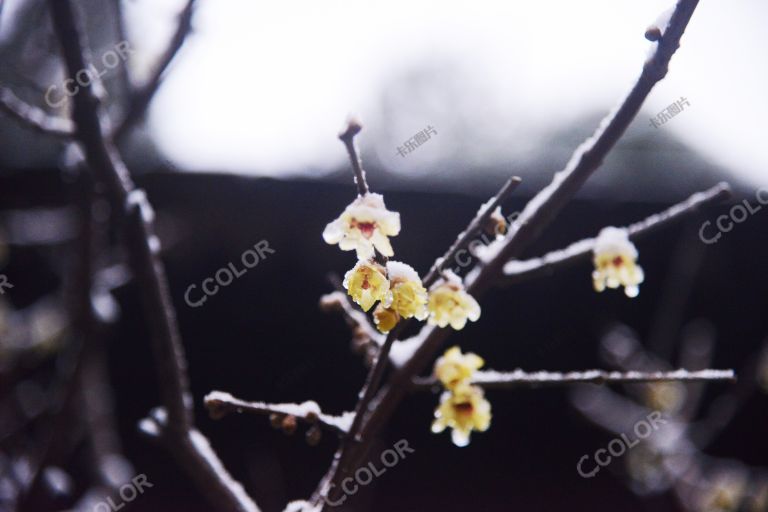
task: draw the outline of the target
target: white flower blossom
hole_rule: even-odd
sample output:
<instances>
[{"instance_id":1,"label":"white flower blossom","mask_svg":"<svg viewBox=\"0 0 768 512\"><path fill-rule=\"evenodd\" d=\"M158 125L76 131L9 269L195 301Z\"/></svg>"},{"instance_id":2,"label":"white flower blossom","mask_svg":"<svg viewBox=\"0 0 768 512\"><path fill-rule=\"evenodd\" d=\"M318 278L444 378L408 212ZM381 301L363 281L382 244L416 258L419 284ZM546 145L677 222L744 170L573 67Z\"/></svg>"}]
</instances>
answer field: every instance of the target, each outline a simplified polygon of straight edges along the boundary
<instances>
[{"instance_id":1,"label":"white flower blossom","mask_svg":"<svg viewBox=\"0 0 768 512\"><path fill-rule=\"evenodd\" d=\"M323 233L324 240L329 244L338 244L340 248L345 251L356 250L358 259L367 260L374 256L374 248L387 257L391 257L394 253L388 237L398 235L401 229L399 213L387 210L382 195L374 193L369 193L355 199L342 213L340 217L328 224Z\"/></svg>"}]
</instances>

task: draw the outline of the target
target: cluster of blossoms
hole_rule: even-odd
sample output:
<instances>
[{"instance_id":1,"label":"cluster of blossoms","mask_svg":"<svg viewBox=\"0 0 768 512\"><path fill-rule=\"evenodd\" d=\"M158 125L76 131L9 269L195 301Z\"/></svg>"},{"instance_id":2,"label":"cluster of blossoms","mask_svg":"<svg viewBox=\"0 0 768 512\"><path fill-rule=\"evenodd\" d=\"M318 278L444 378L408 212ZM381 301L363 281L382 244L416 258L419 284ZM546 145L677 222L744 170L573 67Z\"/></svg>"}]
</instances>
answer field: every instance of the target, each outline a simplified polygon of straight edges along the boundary
<instances>
[{"instance_id":1,"label":"cluster of blossoms","mask_svg":"<svg viewBox=\"0 0 768 512\"><path fill-rule=\"evenodd\" d=\"M484 364L483 359L472 353L462 354L458 346L454 346L446 351L444 355L436 361L434 371L436 378L441 382L445 389L440 399L440 403L434 413L435 419L432 425L432 432L437 433L444 431L446 427L452 428L452 440L454 444L461 447L469 445L471 430L484 431L489 428L491 419L491 407L489 402L485 399L483 390L478 386L471 384L472 374Z\"/></svg>"},{"instance_id":2,"label":"cluster of blossoms","mask_svg":"<svg viewBox=\"0 0 768 512\"><path fill-rule=\"evenodd\" d=\"M606 227L601 230L594 245L593 258L595 269L592 274L595 291L602 292L606 287L615 289L623 285L625 293L628 297L636 297L639 293L639 284L643 282L644 276L642 268L637 264L638 252L634 244L630 241L626 230L614 227Z\"/></svg>"},{"instance_id":3,"label":"cluster of blossoms","mask_svg":"<svg viewBox=\"0 0 768 512\"><path fill-rule=\"evenodd\" d=\"M395 255L388 238L400 233L400 217L398 213L387 210L381 194L369 193L356 198L342 213L340 217L328 224L323 233L324 240L330 244L338 244L341 249L347 251L355 250L358 258L356 265L345 274L343 285L355 302L367 312L378 302L373 314L375 324L382 333L390 332L402 319L415 318L442 327L449 325L458 330L463 328L468 320L475 321L480 317L480 306L464 289L460 278L449 271L427 291L416 271L407 264L396 261L377 262L376 252L387 258Z\"/></svg>"}]
</instances>

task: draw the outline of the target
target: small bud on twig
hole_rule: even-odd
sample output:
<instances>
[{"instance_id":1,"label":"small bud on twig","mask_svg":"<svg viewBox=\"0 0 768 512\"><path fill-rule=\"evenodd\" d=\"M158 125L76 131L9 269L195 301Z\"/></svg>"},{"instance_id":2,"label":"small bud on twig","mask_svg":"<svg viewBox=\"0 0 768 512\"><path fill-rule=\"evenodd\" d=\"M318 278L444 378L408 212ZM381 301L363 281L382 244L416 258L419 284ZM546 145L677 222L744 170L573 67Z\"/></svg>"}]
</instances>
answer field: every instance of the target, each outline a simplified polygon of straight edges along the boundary
<instances>
[{"instance_id":1,"label":"small bud on twig","mask_svg":"<svg viewBox=\"0 0 768 512\"><path fill-rule=\"evenodd\" d=\"M283 431L286 435L293 435L297 428L297 421L295 416L291 415L286 415L282 421L281 427Z\"/></svg>"}]
</instances>

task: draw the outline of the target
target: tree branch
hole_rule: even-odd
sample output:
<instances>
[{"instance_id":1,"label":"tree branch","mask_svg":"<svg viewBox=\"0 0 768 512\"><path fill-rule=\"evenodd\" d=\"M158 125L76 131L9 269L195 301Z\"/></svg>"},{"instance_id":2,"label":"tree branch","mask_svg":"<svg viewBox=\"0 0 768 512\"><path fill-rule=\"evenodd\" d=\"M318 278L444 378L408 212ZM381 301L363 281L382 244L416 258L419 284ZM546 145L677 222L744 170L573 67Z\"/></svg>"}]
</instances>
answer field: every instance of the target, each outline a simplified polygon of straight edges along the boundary
<instances>
[{"instance_id":1,"label":"tree branch","mask_svg":"<svg viewBox=\"0 0 768 512\"><path fill-rule=\"evenodd\" d=\"M339 134L339 138L344 144L347 150L354 174L354 181L357 186L359 195L364 196L370 191L367 182L365 172L362 168L361 161L355 144L354 137L361 131L362 126L357 120L351 119L348 123L347 127L343 132Z\"/></svg>"},{"instance_id":2,"label":"tree branch","mask_svg":"<svg viewBox=\"0 0 768 512\"><path fill-rule=\"evenodd\" d=\"M180 14L177 28L167 48L161 57L152 75L144 85L131 93L126 115L113 132L113 140L121 140L138 121L142 118L155 94L160 87L166 71L183 45L191 29L195 0L189 0Z\"/></svg>"},{"instance_id":3,"label":"tree branch","mask_svg":"<svg viewBox=\"0 0 768 512\"><path fill-rule=\"evenodd\" d=\"M385 336L378 332L363 312L353 306L350 302L347 294L339 290L323 296L322 295L320 302L322 309L326 311L340 311L343 315L352 333L352 346L354 351L362 355L366 366L370 367L374 360L376 354L385 341Z\"/></svg>"},{"instance_id":4,"label":"tree branch","mask_svg":"<svg viewBox=\"0 0 768 512\"><path fill-rule=\"evenodd\" d=\"M192 402L188 387L186 363L164 268L158 254L159 242L154 232L154 214L143 192L136 190L127 170L109 136L94 87L102 87L96 76L88 85L83 85L74 99L73 119L77 127L77 138L83 147L88 165L97 178L106 184L113 210L125 215L126 231L126 245L139 286L143 292L145 309L150 321L160 391L167 415L167 422L163 424L163 436L181 465L193 478L212 504L222 509L241 512L258 512L258 507L244 492L241 485L231 478L213 452L204 436L192 427ZM71 0L48 0L54 27L60 41L69 77L74 80L79 70L90 68L90 55L77 21Z\"/></svg>"},{"instance_id":5,"label":"tree branch","mask_svg":"<svg viewBox=\"0 0 768 512\"><path fill-rule=\"evenodd\" d=\"M484 388L497 389L506 389L520 387L534 388L548 386L559 386L589 383L595 384L622 383L666 382L670 381L681 382L720 381L736 382L736 377L733 370L717 370L711 369L696 371L689 371L682 369L664 372L644 372L634 371L624 372L597 370L576 371L563 373L546 371L528 372L518 369L511 372L483 371L475 372L471 382ZM416 378L413 382L416 389L430 389L440 383L434 377L427 378Z\"/></svg>"},{"instance_id":6,"label":"tree branch","mask_svg":"<svg viewBox=\"0 0 768 512\"><path fill-rule=\"evenodd\" d=\"M517 283L532 278L551 274L559 268L589 260L592 254L595 242L595 238L589 238L574 243L563 249L548 253L543 256L526 260L513 260L506 263L503 268L504 276L503 284ZM705 191L694 194L684 201L673 206L662 212L652 215L641 221L630 225L626 227L631 239L640 238L681 219L712 203L726 199L731 196L731 187L726 183L720 183Z\"/></svg>"},{"instance_id":7,"label":"tree branch","mask_svg":"<svg viewBox=\"0 0 768 512\"><path fill-rule=\"evenodd\" d=\"M45 135L68 138L74 136L74 124L68 119L50 115L40 108L30 105L19 98L9 89L5 87L0 87L0 109L23 123L23 125Z\"/></svg>"},{"instance_id":8,"label":"tree branch","mask_svg":"<svg viewBox=\"0 0 768 512\"><path fill-rule=\"evenodd\" d=\"M697 5L698 0L679 0L661 39L656 45L656 49L644 65L639 78L621 104L603 120L595 133L577 149L565 169L555 175L552 183L541 191L529 202L504 239L490 249L486 264L480 264L468 275L468 291L478 297L501 276L503 264L516 256L541 233L596 169L636 115L654 85L665 76L670 59L678 47L682 35ZM388 384L380 392L364 425L360 437L364 442L342 447L325 476L321 481L311 499L312 505L322 508L324 499L333 484L337 486L354 465L364 457L370 446L370 439L381 429L409 388L413 377L417 375L427 366L446 338L450 331L427 325L421 331L421 343L407 363L394 372Z\"/></svg>"},{"instance_id":9,"label":"tree branch","mask_svg":"<svg viewBox=\"0 0 768 512\"><path fill-rule=\"evenodd\" d=\"M435 282L439 276L444 264L453 260L459 251L466 248L469 244L483 228L494 211L498 207L508 198L521 182L521 178L514 176L507 180L496 195L487 203L481 207L476 216L469 224L465 231L459 235L454 243L446 252L443 257L437 259L423 281L424 286L427 288Z\"/></svg>"},{"instance_id":10,"label":"tree branch","mask_svg":"<svg viewBox=\"0 0 768 512\"><path fill-rule=\"evenodd\" d=\"M261 402L250 402L235 398L231 394L219 391L211 391L204 399L205 405L213 419L219 419L228 414L235 412L240 413L245 412L268 416L274 414L288 416L293 416L298 420L311 425L316 424L343 436L348 432L353 412L346 412L339 416L330 415L323 413L317 403L313 401L307 401L299 404L291 403L272 404Z\"/></svg>"}]
</instances>

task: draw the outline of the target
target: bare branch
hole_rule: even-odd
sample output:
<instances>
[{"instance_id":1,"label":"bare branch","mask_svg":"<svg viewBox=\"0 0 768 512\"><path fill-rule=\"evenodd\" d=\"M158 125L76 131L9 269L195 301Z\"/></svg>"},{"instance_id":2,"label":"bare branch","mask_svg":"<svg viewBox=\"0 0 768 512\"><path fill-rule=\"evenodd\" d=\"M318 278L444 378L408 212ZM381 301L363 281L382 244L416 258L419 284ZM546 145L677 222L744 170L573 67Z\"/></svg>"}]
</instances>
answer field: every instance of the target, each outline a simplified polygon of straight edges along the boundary
<instances>
[{"instance_id":1,"label":"bare branch","mask_svg":"<svg viewBox=\"0 0 768 512\"><path fill-rule=\"evenodd\" d=\"M240 413L245 412L267 416L275 414L286 416L293 416L297 419L310 425L317 424L340 435L344 435L348 432L354 412L346 412L339 416L330 415L323 413L317 403L313 401L307 401L300 404L288 403L273 404L261 402L250 402L235 398L231 394L219 391L211 391L204 399L205 405L213 419L219 419L228 414L234 412Z\"/></svg>"},{"instance_id":2,"label":"bare branch","mask_svg":"<svg viewBox=\"0 0 768 512\"><path fill-rule=\"evenodd\" d=\"M503 269L505 277L503 283L508 284L520 282L535 277L552 274L558 268L586 261L591 257L595 242L595 238L589 238L574 243L563 249L551 252L543 256L526 260L513 260L506 263ZM640 238L687 216L710 204L726 199L731 196L731 187L726 183L721 183L705 191L694 194L684 201L673 206L662 212L652 215L641 221L626 227L631 239Z\"/></svg>"},{"instance_id":3,"label":"bare branch","mask_svg":"<svg viewBox=\"0 0 768 512\"><path fill-rule=\"evenodd\" d=\"M321 308L326 311L340 311L343 315L352 333L352 347L354 352L362 354L365 364L370 367L377 353L384 342L385 336L378 332L371 323L365 313L355 308L350 302L347 294L341 291L336 291L329 294L322 296L320 300Z\"/></svg>"},{"instance_id":4,"label":"bare branch","mask_svg":"<svg viewBox=\"0 0 768 512\"><path fill-rule=\"evenodd\" d=\"M476 216L470 223L463 233L459 235L454 243L446 252L443 257L436 260L432 267L423 281L425 287L429 287L439 276L444 264L452 261L460 250L465 249L483 228L494 211L499 206L508 198L521 182L520 177L514 176L507 180L496 195L485 205L478 212Z\"/></svg>"},{"instance_id":5,"label":"bare branch","mask_svg":"<svg viewBox=\"0 0 768 512\"><path fill-rule=\"evenodd\" d=\"M506 262L517 257L528 244L535 240L601 163L634 118L653 86L665 76L670 59L678 47L682 35L697 5L698 0L679 0L661 39L645 64L638 80L620 105L603 120L595 133L577 149L565 169L555 175L552 183L541 191L530 201L505 238L491 249L486 265L479 265L467 278L469 292L477 297L497 281ZM364 442L343 446L310 500L313 506L323 507L323 499L332 487L337 485L365 455L370 447L369 441L381 429L411 385L413 377L417 375L427 366L450 332L427 325L422 330L422 342L408 362L394 372L388 385L381 390L359 436Z\"/></svg>"},{"instance_id":6,"label":"bare branch","mask_svg":"<svg viewBox=\"0 0 768 512\"><path fill-rule=\"evenodd\" d=\"M50 115L40 108L30 105L19 98L9 89L4 87L0 87L0 109L20 121L27 127L32 129L40 133L57 137L62 137L67 138L74 136L74 124L68 119Z\"/></svg>"},{"instance_id":7,"label":"bare branch","mask_svg":"<svg viewBox=\"0 0 768 512\"><path fill-rule=\"evenodd\" d=\"M737 379L733 370L721 370L709 369L697 371L690 371L683 369L664 372L642 372L636 371L622 372L598 370L592 370L569 372L550 372L546 371L528 372L518 369L511 372L479 371L474 374L471 382L485 388L501 388L559 386L589 383L595 384L622 383L666 382L670 381L679 382L722 381L733 382ZM414 379L414 386L418 389L427 389L439 384L433 377Z\"/></svg>"},{"instance_id":8,"label":"bare branch","mask_svg":"<svg viewBox=\"0 0 768 512\"><path fill-rule=\"evenodd\" d=\"M195 0L188 0L180 14L177 28L167 48L161 57L152 75L145 84L131 94L125 117L116 128L113 134L113 140L121 140L143 116L156 92L160 87L166 71L186 40L191 29Z\"/></svg>"},{"instance_id":9,"label":"bare branch","mask_svg":"<svg viewBox=\"0 0 768 512\"><path fill-rule=\"evenodd\" d=\"M156 361L157 373L167 417L160 433L183 468L189 472L211 503L223 509L241 512L258 512L258 507L244 492L241 485L232 479L214 453L203 435L193 428L191 395L189 391L184 352L162 262L159 257L159 242L154 232L154 214L143 192L136 190L125 166L107 133L106 120L102 118L99 100L93 89L101 86L97 76L88 85L83 85L74 99L73 119L77 127L77 137L83 147L88 165L97 178L106 184L113 210L125 214L126 232L126 244L134 271L144 296L144 306L150 322ZM80 70L90 68L90 58L84 38L84 34L80 31L71 0L48 0L55 31L60 41L69 77L74 80Z\"/></svg>"},{"instance_id":10,"label":"bare branch","mask_svg":"<svg viewBox=\"0 0 768 512\"><path fill-rule=\"evenodd\" d=\"M363 438L361 434L364 419L370 409L370 405L381 382L386 368L392 346L404 327L405 322L400 322L389 332L374 361L367 375L366 380L359 394L359 399L355 408L352 424L338 449L328 470L321 480L311 499L313 505L318 505L329 491L331 482L339 475L340 470L347 471L342 465L342 458L352 446L358 446L362 445ZM366 445L371 439L366 439Z\"/></svg>"},{"instance_id":11,"label":"bare branch","mask_svg":"<svg viewBox=\"0 0 768 512\"><path fill-rule=\"evenodd\" d=\"M346 294L340 291L336 291L321 297L321 304L327 308L334 307L342 311L348 323L353 331L359 329L364 335L368 337L378 346L382 345L384 341L384 336L375 329L365 314L351 305Z\"/></svg>"},{"instance_id":12,"label":"bare branch","mask_svg":"<svg viewBox=\"0 0 768 512\"><path fill-rule=\"evenodd\" d=\"M357 186L359 195L363 196L369 192L368 185L366 179L365 172L362 168L362 164L355 144L354 137L362 130L362 125L356 120L350 119L346 128L343 132L339 134L339 138L344 144L347 150L355 177L355 183Z\"/></svg>"},{"instance_id":13,"label":"bare branch","mask_svg":"<svg viewBox=\"0 0 768 512\"><path fill-rule=\"evenodd\" d=\"M555 174L553 181L530 200L521 214L514 222L507 237L501 241L488 247L483 258L485 267L467 278L472 292L479 292L493 285L500 273L500 268L509 260L518 257L524 248L537 238L600 165L637 114L655 84L665 77L672 56L679 46L680 39L699 0L679 0L663 36L649 59L645 62L641 74L629 93L617 107L603 119L594 134L578 147L563 170Z\"/></svg>"}]
</instances>

